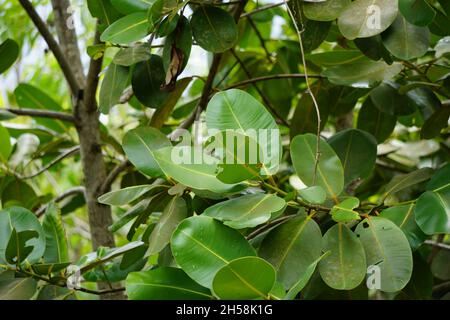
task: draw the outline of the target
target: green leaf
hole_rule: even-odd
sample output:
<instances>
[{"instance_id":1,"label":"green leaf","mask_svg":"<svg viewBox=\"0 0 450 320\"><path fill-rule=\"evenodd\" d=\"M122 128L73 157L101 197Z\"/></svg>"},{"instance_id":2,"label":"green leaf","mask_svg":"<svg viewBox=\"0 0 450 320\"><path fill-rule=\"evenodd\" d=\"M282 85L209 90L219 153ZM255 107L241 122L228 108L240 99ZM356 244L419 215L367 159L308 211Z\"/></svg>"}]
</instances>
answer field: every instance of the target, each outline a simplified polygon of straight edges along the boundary
<instances>
[{"instance_id":1,"label":"green leaf","mask_svg":"<svg viewBox=\"0 0 450 320\"><path fill-rule=\"evenodd\" d=\"M111 63L109 66L102 83L99 96L99 107L100 111L104 114L109 114L110 108L118 104L123 91L126 87L128 79L129 69L125 67Z\"/></svg>"},{"instance_id":2,"label":"green leaf","mask_svg":"<svg viewBox=\"0 0 450 320\"><path fill-rule=\"evenodd\" d=\"M212 192L221 193L232 192L238 185L223 183L216 178L217 164L217 159L209 156L196 148L186 147L168 147L154 151L155 158L161 168L165 174L186 186L189 187L200 190L208 190ZM196 157L201 156L205 162L197 164L193 160L192 156ZM181 159L182 161L184 156L179 156L179 154L187 155L187 162L179 161Z\"/></svg>"},{"instance_id":3,"label":"green leaf","mask_svg":"<svg viewBox=\"0 0 450 320\"><path fill-rule=\"evenodd\" d=\"M301 276L297 282L291 287L284 297L283 300L294 300L298 293L303 290L303 289L307 284L313 275L317 265L321 260L330 254L330 251L327 251L321 256L307 267L305 271Z\"/></svg>"},{"instance_id":4,"label":"green leaf","mask_svg":"<svg viewBox=\"0 0 450 320\"><path fill-rule=\"evenodd\" d=\"M113 23L102 33L100 37L101 41L106 41L119 44L127 44L143 39L148 33L148 29L147 14L144 12L137 12L128 15L118 20Z\"/></svg>"},{"instance_id":5,"label":"green leaf","mask_svg":"<svg viewBox=\"0 0 450 320\"><path fill-rule=\"evenodd\" d=\"M226 11L218 7L206 6L201 6L196 10L195 10L190 21L194 38L203 49L213 52L223 52L233 47L238 39L238 32L236 24L232 16Z\"/></svg>"},{"instance_id":6,"label":"green leaf","mask_svg":"<svg viewBox=\"0 0 450 320\"><path fill-rule=\"evenodd\" d=\"M385 187L385 189L382 195L382 203L389 196L398 192L402 190L423 182L429 180L432 174L432 170L429 168L424 168L417 170L407 174L398 175L393 177L389 183Z\"/></svg>"},{"instance_id":7,"label":"green leaf","mask_svg":"<svg viewBox=\"0 0 450 320\"><path fill-rule=\"evenodd\" d=\"M344 186L344 174L342 165L338 157L330 146L321 138L319 148L320 156L316 172L316 176L314 180L317 138L314 134L297 135L291 142L291 158L296 172L304 184L308 186L312 186L317 185L323 188L326 192L328 196L336 201Z\"/></svg>"},{"instance_id":8,"label":"green leaf","mask_svg":"<svg viewBox=\"0 0 450 320\"><path fill-rule=\"evenodd\" d=\"M151 53L148 44L138 44L132 47L124 48L120 49L115 55L113 59L113 63L117 65L124 66L130 66L135 64L139 62L149 60L151 57Z\"/></svg>"},{"instance_id":9,"label":"green leaf","mask_svg":"<svg viewBox=\"0 0 450 320\"><path fill-rule=\"evenodd\" d=\"M442 106L429 117L426 121L422 127L421 132L421 137L424 139L431 139L436 137L440 135L441 131L448 126L448 120L450 116L450 106Z\"/></svg>"},{"instance_id":10,"label":"green leaf","mask_svg":"<svg viewBox=\"0 0 450 320\"><path fill-rule=\"evenodd\" d=\"M155 0L111 0L112 5L120 12L123 14L130 14L136 12L142 11L146 11L154 1Z\"/></svg>"},{"instance_id":11,"label":"green leaf","mask_svg":"<svg viewBox=\"0 0 450 320\"><path fill-rule=\"evenodd\" d=\"M417 249L425 240L426 236L416 223L414 210L415 206L414 204L407 204L409 205L395 206L384 210L380 213L380 217L388 219L395 223L405 234L408 240L410 245L413 250Z\"/></svg>"},{"instance_id":12,"label":"green leaf","mask_svg":"<svg viewBox=\"0 0 450 320\"><path fill-rule=\"evenodd\" d=\"M371 60L363 61L362 60L349 64L334 66L329 68L321 74L329 79L328 80L337 85L345 85L357 87L370 87L382 81L391 79L399 73L403 68L400 63L394 63L389 65L382 61L369 61Z\"/></svg>"},{"instance_id":13,"label":"green leaf","mask_svg":"<svg viewBox=\"0 0 450 320\"><path fill-rule=\"evenodd\" d=\"M8 159L11 154L12 150L12 147L10 139L10 135L7 129L5 128L0 124L0 141L3 141L0 145L0 162L7 163Z\"/></svg>"},{"instance_id":14,"label":"green leaf","mask_svg":"<svg viewBox=\"0 0 450 320\"><path fill-rule=\"evenodd\" d=\"M389 51L385 48L383 44L381 35L377 35L369 38L364 38L354 39L354 43L363 54L370 59L376 61L383 59L386 63L391 64L394 62Z\"/></svg>"},{"instance_id":15,"label":"green leaf","mask_svg":"<svg viewBox=\"0 0 450 320\"><path fill-rule=\"evenodd\" d=\"M48 95L44 92L37 88L28 84L24 84L22 83L14 90L14 94L16 99L17 104L22 108L27 108L43 110L62 111L61 106L56 102ZM39 124L41 124L57 132L61 133L67 131L67 126L62 121L58 120L38 118L34 120Z\"/></svg>"},{"instance_id":16,"label":"green leaf","mask_svg":"<svg viewBox=\"0 0 450 320\"><path fill-rule=\"evenodd\" d=\"M315 204L321 204L325 202L327 196L326 192L322 187L318 186L314 186L299 190L298 191L299 195L305 200L310 203Z\"/></svg>"},{"instance_id":17,"label":"green leaf","mask_svg":"<svg viewBox=\"0 0 450 320\"><path fill-rule=\"evenodd\" d=\"M283 284L286 289L291 288L306 271L311 264L321 255L321 242L322 238L320 229L316 222L309 217L300 216L286 222L270 231L264 239L258 252L259 256L267 260L274 266L278 273L277 280Z\"/></svg>"},{"instance_id":18,"label":"green leaf","mask_svg":"<svg viewBox=\"0 0 450 320\"><path fill-rule=\"evenodd\" d=\"M384 32L382 36L384 46L396 57L403 60L409 60L423 56L427 53L429 45L429 30L425 27L419 27L409 23L403 16L399 15L396 20L389 29Z\"/></svg>"},{"instance_id":19,"label":"green leaf","mask_svg":"<svg viewBox=\"0 0 450 320\"><path fill-rule=\"evenodd\" d=\"M419 26L427 26L432 22L436 15L436 13L432 6L425 0L399 0L399 9L401 13L406 19L410 23Z\"/></svg>"},{"instance_id":20,"label":"green leaf","mask_svg":"<svg viewBox=\"0 0 450 320\"><path fill-rule=\"evenodd\" d=\"M62 222L60 210L54 203L50 203L47 208L42 225L46 240L46 249L44 253L44 261L47 263L55 263L68 262L69 260L68 245L64 227Z\"/></svg>"},{"instance_id":21,"label":"green leaf","mask_svg":"<svg viewBox=\"0 0 450 320\"><path fill-rule=\"evenodd\" d=\"M225 265L237 258L256 255L255 251L242 235L235 230L225 226L219 222L209 217L198 216L186 219L180 224L174 232L171 239L171 248L176 262L189 276L200 284L211 289L215 274Z\"/></svg>"},{"instance_id":22,"label":"green leaf","mask_svg":"<svg viewBox=\"0 0 450 320\"><path fill-rule=\"evenodd\" d=\"M386 0L356 0L346 7L339 17L338 21L338 25L341 32L347 39L352 40L356 38L367 38L381 33L387 29L394 21L398 13L398 1Z\"/></svg>"},{"instance_id":23,"label":"green leaf","mask_svg":"<svg viewBox=\"0 0 450 320\"><path fill-rule=\"evenodd\" d=\"M103 204L114 206L121 206L130 203L148 193L151 191L156 192L168 188L168 186L156 185L137 185L139 186L134 186L110 192L103 195L98 198L98 201Z\"/></svg>"},{"instance_id":24,"label":"green leaf","mask_svg":"<svg viewBox=\"0 0 450 320\"><path fill-rule=\"evenodd\" d=\"M324 52L319 53L309 54L305 57L315 64L322 67L330 67L338 65L343 65L357 61L364 58L364 55L358 50L338 50L334 51Z\"/></svg>"},{"instance_id":25,"label":"green leaf","mask_svg":"<svg viewBox=\"0 0 450 320\"><path fill-rule=\"evenodd\" d=\"M63 263L45 263L33 264L31 267L36 274L41 275L49 275L52 273L61 271L67 268L71 263L72 262L67 262Z\"/></svg>"},{"instance_id":26,"label":"green leaf","mask_svg":"<svg viewBox=\"0 0 450 320\"><path fill-rule=\"evenodd\" d=\"M351 4L351 0L329 0L325 2L314 2L316 1L308 2L304 1L303 6L303 11L305 15L308 19L319 21L333 21L338 18L343 11Z\"/></svg>"},{"instance_id":27,"label":"green leaf","mask_svg":"<svg viewBox=\"0 0 450 320\"><path fill-rule=\"evenodd\" d=\"M0 300L28 300L32 298L36 291L37 287L37 281L31 278L15 278L17 279L11 278L13 279L1 280L0 283Z\"/></svg>"},{"instance_id":28,"label":"green leaf","mask_svg":"<svg viewBox=\"0 0 450 320\"><path fill-rule=\"evenodd\" d=\"M355 220L360 220L359 214L352 210L358 207L360 203L358 198L350 197L338 204L334 205L330 213L333 220L339 223L342 222L346 223L351 222Z\"/></svg>"},{"instance_id":29,"label":"green leaf","mask_svg":"<svg viewBox=\"0 0 450 320\"><path fill-rule=\"evenodd\" d=\"M123 148L128 158L136 167L141 172L152 177L160 177L164 175L155 157L156 150L171 146L170 141L157 129L150 127L140 127L127 132L123 139Z\"/></svg>"},{"instance_id":30,"label":"green leaf","mask_svg":"<svg viewBox=\"0 0 450 320\"><path fill-rule=\"evenodd\" d=\"M407 95L400 94L398 90L399 86L397 84L388 82L380 85L376 88L372 90L370 94L370 98L372 102L379 110L383 112L392 115L401 116L410 115L417 111L414 100L410 99Z\"/></svg>"},{"instance_id":31,"label":"green leaf","mask_svg":"<svg viewBox=\"0 0 450 320\"><path fill-rule=\"evenodd\" d=\"M5 251L5 258L8 263L13 264L20 265L29 255L33 250L33 246L27 246L27 242L32 239L38 238L39 234L33 230L26 230L19 232L13 229Z\"/></svg>"},{"instance_id":32,"label":"green leaf","mask_svg":"<svg viewBox=\"0 0 450 320\"><path fill-rule=\"evenodd\" d=\"M154 228L150 236L148 241L149 247L146 254L149 256L160 252L170 241L173 231L176 229L180 222L188 216L188 211L186 201L181 197L173 197L170 201L166 206L158 222Z\"/></svg>"},{"instance_id":33,"label":"green leaf","mask_svg":"<svg viewBox=\"0 0 450 320\"><path fill-rule=\"evenodd\" d=\"M347 129L332 136L328 142L338 156L343 166L345 179L345 185L357 179L364 179L370 176L375 165L377 154L377 140L370 134L361 130L355 129Z\"/></svg>"},{"instance_id":34,"label":"green leaf","mask_svg":"<svg viewBox=\"0 0 450 320\"><path fill-rule=\"evenodd\" d=\"M285 207L286 203L283 199L271 194L256 193L254 194L246 195L219 203L208 208L204 211L203 215L215 218L224 222L224 224L236 229L251 228L267 222L275 213L282 211Z\"/></svg>"},{"instance_id":35,"label":"green leaf","mask_svg":"<svg viewBox=\"0 0 450 320\"><path fill-rule=\"evenodd\" d=\"M107 26L111 25L115 21L121 17L121 15L112 5L110 0L87 0L88 8L92 16L98 19L103 24Z\"/></svg>"},{"instance_id":36,"label":"green leaf","mask_svg":"<svg viewBox=\"0 0 450 320\"><path fill-rule=\"evenodd\" d=\"M324 258L319 264L319 268L320 274L325 283L333 289L342 290L350 290L356 288L364 280L366 273L366 261L364 249L360 241L357 237L348 227L340 222L329 229L325 234L323 238L323 251L331 251L331 254Z\"/></svg>"},{"instance_id":37,"label":"green leaf","mask_svg":"<svg viewBox=\"0 0 450 320\"><path fill-rule=\"evenodd\" d=\"M160 56L152 54L149 60L140 62L136 66L132 74L132 80L131 80L133 91L137 99L143 104L148 107L157 109L164 104L169 94L168 91L163 91L160 87L164 84L165 74L162 58Z\"/></svg>"},{"instance_id":38,"label":"green leaf","mask_svg":"<svg viewBox=\"0 0 450 320\"><path fill-rule=\"evenodd\" d=\"M6 39L5 41L0 44L0 74L1 74L10 68L14 63L18 57L20 52L18 43L17 42L11 39Z\"/></svg>"},{"instance_id":39,"label":"green leaf","mask_svg":"<svg viewBox=\"0 0 450 320\"><path fill-rule=\"evenodd\" d=\"M450 233L450 183L446 183L448 184L433 191L427 191L420 196L416 203L415 210L416 221L419 226L427 235L440 234L446 234Z\"/></svg>"},{"instance_id":40,"label":"green leaf","mask_svg":"<svg viewBox=\"0 0 450 320\"><path fill-rule=\"evenodd\" d=\"M162 268L139 272L134 272L129 274L126 281L126 291L127 295L130 300L195 300L212 299L212 296L209 290L199 285L189 277L181 269L175 268L162 267Z\"/></svg>"},{"instance_id":41,"label":"green leaf","mask_svg":"<svg viewBox=\"0 0 450 320\"><path fill-rule=\"evenodd\" d=\"M265 107L249 94L241 90L236 89L232 89L215 94L209 103L206 112L206 124L208 129L216 129L222 131L230 129L235 130L241 130L241 133L251 136L253 139L256 134L256 141L263 150L263 161L264 167L261 172L264 174L275 174L278 170L278 166L281 155L281 143L277 124L271 115L265 108ZM258 135L259 129L264 129L263 133ZM267 137L264 144L264 134Z\"/></svg>"},{"instance_id":42,"label":"green leaf","mask_svg":"<svg viewBox=\"0 0 450 320\"><path fill-rule=\"evenodd\" d=\"M0 211L0 264L5 264L5 251L14 228L18 234L23 231L32 230L36 231L38 233L38 237L28 241L27 245L33 246L33 249L27 258L27 262L33 263L39 261L44 253L45 249L45 237L44 232L38 220L34 214L25 208L15 207L10 207Z\"/></svg>"},{"instance_id":43,"label":"green leaf","mask_svg":"<svg viewBox=\"0 0 450 320\"><path fill-rule=\"evenodd\" d=\"M412 273L412 253L407 238L399 228L392 222L384 218L376 217L372 217L362 221L357 227L355 231L356 235L360 238L365 250L367 265L370 266L377 265L380 269L380 290L386 292L395 292L404 288L409 281Z\"/></svg>"},{"instance_id":44,"label":"green leaf","mask_svg":"<svg viewBox=\"0 0 450 320\"><path fill-rule=\"evenodd\" d=\"M216 274L213 280L212 289L214 294L221 299L229 300L242 299L250 299L263 298L268 299L268 295L275 283L276 277L276 272L272 265L260 258L256 257L243 257L231 261L220 269Z\"/></svg>"},{"instance_id":45,"label":"green leaf","mask_svg":"<svg viewBox=\"0 0 450 320\"><path fill-rule=\"evenodd\" d=\"M378 143L382 143L388 138L389 138L394 129L397 122L397 117L393 116L381 111L375 106L370 98L367 98L363 104L359 112L358 120L357 125L358 128L371 134L376 138Z\"/></svg>"}]
</instances>

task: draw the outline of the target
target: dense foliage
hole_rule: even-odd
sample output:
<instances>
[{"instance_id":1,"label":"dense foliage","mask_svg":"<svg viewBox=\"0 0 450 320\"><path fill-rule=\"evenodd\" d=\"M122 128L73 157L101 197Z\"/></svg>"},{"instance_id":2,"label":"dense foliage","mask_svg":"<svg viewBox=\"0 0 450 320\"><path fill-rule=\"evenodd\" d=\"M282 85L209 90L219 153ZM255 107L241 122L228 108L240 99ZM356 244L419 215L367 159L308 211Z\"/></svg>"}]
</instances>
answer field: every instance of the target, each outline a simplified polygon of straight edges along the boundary
<instances>
[{"instance_id":1,"label":"dense foliage","mask_svg":"<svg viewBox=\"0 0 450 320\"><path fill-rule=\"evenodd\" d=\"M0 299L91 299L95 298L168 299L424 299L449 297L450 225L450 128L450 1L444 0L288 0L275 3L241 0L119 0L53 1L0 0L0 69L1 77L0 122ZM260 142L249 131L270 132L269 139ZM244 161L223 162L225 158ZM256 163L248 160L256 153Z\"/></svg>"}]
</instances>

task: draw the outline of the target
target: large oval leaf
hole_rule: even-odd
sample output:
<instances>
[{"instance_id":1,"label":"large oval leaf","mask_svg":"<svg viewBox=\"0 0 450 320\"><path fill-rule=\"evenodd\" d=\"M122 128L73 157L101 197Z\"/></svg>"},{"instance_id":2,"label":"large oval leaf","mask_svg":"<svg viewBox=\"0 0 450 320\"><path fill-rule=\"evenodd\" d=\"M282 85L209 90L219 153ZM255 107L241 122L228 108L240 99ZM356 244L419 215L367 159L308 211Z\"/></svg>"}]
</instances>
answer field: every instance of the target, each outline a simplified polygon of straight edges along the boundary
<instances>
[{"instance_id":1,"label":"large oval leaf","mask_svg":"<svg viewBox=\"0 0 450 320\"><path fill-rule=\"evenodd\" d=\"M99 96L99 107L100 111L104 114L108 114L111 107L112 107L119 103L120 98L127 84L129 72L129 68L112 63L109 66L102 83Z\"/></svg>"},{"instance_id":2,"label":"large oval leaf","mask_svg":"<svg viewBox=\"0 0 450 320\"><path fill-rule=\"evenodd\" d=\"M47 263L64 263L69 261L68 245L66 236L59 208L53 203L48 205L42 225L46 240L46 247L44 255L44 261Z\"/></svg>"},{"instance_id":3,"label":"large oval leaf","mask_svg":"<svg viewBox=\"0 0 450 320\"><path fill-rule=\"evenodd\" d=\"M130 66L139 62L149 60L151 57L151 53L149 45L147 43L143 44L139 44L131 47L125 48L120 49L115 55L113 59L113 63L117 65L124 66Z\"/></svg>"},{"instance_id":4,"label":"large oval leaf","mask_svg":"<svg viewBox=\"0 0 450 320\"><path fill-rule=\"evenodd\" d=\"M281 154L281 145L279 131L276 123L272 116L265 108L265 107L249 94L241 90L233 89L218 93L212 98L208 105L206 112L206 124L208 129L216 129L222 131L230 129L235 130L240 130L245 134L249 135L256 132L257 137L256 141L261 148L264 167L261 171L262 174L274 174L277 172Z\"/></svg>"},{"instance_id":5,"label":"large oval leaf","mask_svg":"<svg viewBox=\"0 0 450 320\"><path fill-rule=\"evenodd\" d=\"M320 156L316 171L315 169L317 137L312 134L298 135L291 141L291 156L294 168L303 183L309 186L319 185L326 191L328 196L336 201L344 186L344 171L340 160L332 148L322 139L320 141Z\"/></svg>"},{"instance_id":6,"label":"large oval leaf","mask_svg":"<svg viewBox=\"0 0 450 320\"><path fill-rule=\"evenodd\" d=\"M0 44L0 74L1 74L7 70L16 60L19 54L19 48L18 43L11 39L6 39L5 41Z\"/></svg>"},{"instance_id":7,"label":"large oval leaf","mask_svg":"<svg viewBox=\"0 0 450 320\"><path fill-rule=\"evenodd\" d=\"M333 21L339 17L344 10L351 2L351 0L329 0L320 2L318 1L307 2L305 1L303 5L303 9L305 16L309 19L319 21Z\"/></svg>"},{"instance_id":8,"label":"large oval leaf","mask_svg":"<svg viewBox=\"0 0 450 320\"><path fill-rule=\"evenodd\" d=\"M159 191L166 188L169 188L169 186L157 185L139 185L135 186L129 187L123 189L112 191L101 196L97 199L100 203L114 206L121 206L130 203L151 191Z\"/></svg>"},{"instance_id":9,"label":"large oval leaf","mask_svg":"<svg viewBox=\"0 0 450 320\"><path fill-rule=\"evenodd\" d=\"M128 44L132 42L140 40L145 37L148 33L148 27L147 14L144 12L137 12L128 15L118 20L113 23L102 33L100 37L101 41L106 41L121 44Z\"/></svg>"},{"instance_id":10,"label":"large oval leaf","mask_svg":"<svg viewBox=\"0 0 450 320\"><path fill-rule=\"evenodd\" d=\"M399 228L392 222L384 218L376 217L372 217L362 221L357 227L355 231L356 235L360 238L365 250L367 263L368 266L376 266L380 268L380 290L387 292L395 292L401 290L409 282L412 272L412 253L407 238Z\"/></svg>"},{"instance_id":11,"label":"large oval leaf","mask_svg":"<svg viewBox=\"0 0 450 320\"><path fill-rule=\"evenodd\" d=\"M171 248L176 262L189 276L200 284L211 289L215 274L224 266L234 259L247 256L256 256L255 251L242 235L235 230L225 226L216 220L209 217L199 216L186 219L180 224L174 232L171 239Z\"/></svg>"},{"instance_id":12,"label":"large oval leaf","mask_svg":"<svg viewBox=\"0 0 450 320\"><path fill-rule=\"evenodd\" d=\"M320 229L316 222L309 217L299 216L281 225L270 231L264 239L258 252L260 256L268 261L274 266L278 273L277 280L283 284L286 290L291 288L314 261L319 258L321 251L321 242L322 238Z\"/></svg>"},{"instance_id":13,"label":"large oval leaf","mask_svg":"<svg viewBox=\"0 0 450 320\"><path fill-rule=\"evenodd\" d=\"M403 60L408 60L420 57L427 53L429 45L429 30L425 27L419 27L409 23L403 16L399 15L396 20L388 30L382 34L383 43L386 48L396 57Z\"/></svg>"},{"instance_id":14,"label":"large oval leaf","mask_svg":"<svg viewBox=\"0 0 450 320\"><path fill-rule=\"evenodd\" d=\"M368 177L374 168L377 155L377 141L372 135L363 131L356 129L349 129L338 133L329 139L329 143L340 159L343 166L346 184L356 179L363 179Z\"/></svg>"},{"instance_id":15,"label":"large oval leaf","mask_svg":"<svg viewBox=\"0 0 450 320\"><path fill-rule=\"evenodd\" d=\"M366 262L364 249L360 241L350 229L342 223L338 223L329 229L325 234L323 238L323 252L331 251L330 255L322 259L319 265L320 274L325 283L332 288L339 290L350 290L355 288L364 280L366 273Z\"/></svg>"},{"instance_id":16,"label":"large oval leaf","mask_svg":"<svg viewBox=\"0 0 450 320\"><path fill-rule=\"evenodd\" d=\"M90 12L92 16L98 19L101 24L108 26L122 16L115 8L111 3L110 0L87 0L87 5Z\"/></svg>"},{"instance_id":17,"label":"large oval leaf","mask_svg":"<svg viewBox=\"0 0 450 320\"><path fill-rule=\"evenodd\" d=\"M152 108L158 108L162 106L170 93L167 91L163 91L160 87L164 84L165 74L162 58L160 56L152 54L149 60L140 62L136 66L133 72L131 81L134 94L139 101L146 106Z\"/></svg>"},{"instance_id":18,"label":"large oval leaf","mask_svg":"<svg viewBox=\"0 0 450 320\"><path fill-rule=\"evenodd\" d=\"M268 294L274 285L276 278L276 272L272 265L260 258L256 257L244 257L233 260L219 270L213 280L212 290L217 297L227 300L236 299L240 300L262 298L268 299Z\"/></svg>"},{"instance_id":19,"label":"large oval leaf","mask_svg":"<svg viewBox=\"0 0 450 320\"><path fill-rule=\"evenodd\" d=\"M196 300L211 299L212 296L209 290L201 286L190 278L181 269L175 268L163 267L157 269L139 272L134 272L129 274L126 280L126 291L127 295L130 300Z\"/></svg>"},{"instance_id":20,"label":"large oval leaf","mask_svg":"<svg viewBox=\"0 0 450 320\"><path fill-rule=\"evenodd\" d=\"M223 221L224 224L236 229L250 228L259 225L268 221L274 213L277 213L283 209L286 205L286 203L283 199L271 194L267 194L257 193L258 194L246 195L216 204L206 209L203 214L214 218Z\"/></svg>"},{"instance_id":21,"label":"large oval leaf","mask_svg":"<svg viewBox=\"0 0 450 320\"><path fill-rule=\"evenodd\" d=\"M352 40L356 38L365 38L377 35L387 29L394 21L398 13L398 1L386 0L356 0L351 3L341 14L338 21L338 25L341 32L346 38Z\"/></svg>"},{"instance_id":22,"label":"large oval leaf","mask_svg":"<svg viewBox=\"0 0 450 320\"><path fill-rule=\"evenodd\" d=\"M194 13L192 16L191 21L192 30L194 38L202 48L208 51L215 52L222 52L227 50L234 46L238 38L238 32L236 24L232 16L226 11L218 7L200 6Z\"/></svg>"},{"instance_id":23,"label":"large oval leaf","mask_svg":"<svg viewBox=\"0 0 450 320\"><path fill-rule=\"evenodd\" d=\"M11 207L0 211L0 264L5 264L5 251L13 229L17 232L20 232L28 230L32 230L37 232L39 236L28 241L26 245L34 247L32 251L27 258L30 263L34 263L40 260L40 259L44 253L46 244L44 232L37 218L33 213L26 209L18 207Z\"/></svg>"},{"instance_id":24,"label":"large oval leaf","mask_svg":"<svg viewBox=\"0 0 450 320\"><path fill-rule=\"evenodd\" d=\"M425 0L399 0L399 9L402 14L406 19L409 22L415 25L420 26L426 26L430 24L433 20L436 15L436 13L431 5Z\"/></svg>"},{"instance_id":25,"label":"large oval leaf","mask_svg":"<svg viewBox=\"0 0 450 320\"><path fill-rule=\"evenodd\" d=\"M171 145L170 141L157 129L149 127L140 127L130 131L124 136L123 143L123 148L128 158L136 167L140 171L152 177L161 177L163 174L155 157L155 151L159 149L172 146Z\"/></svg>"},{"instance_id":26,"label":"large oval leaf","mask_svg":"<svg viewBox=\"0 0 450 320\"><path fill-rule=\"evenodd\" d=\"M371 134L376 138L378 143L382 143L390 136L394 129L398 119L394 116L381 111L375 106L370 98L367 98L363 104L359 112L358 120L357 125L358 129L363 130Z\"/></svg>"},{"instance_id":27,"label":"large oval leaf","mask_svg":"<svg viewBox=\"0 0 450 320\"><path fill-rule=\"evenodd\" d=\"M128 14L141 11L147 11L149 7L154 1L146 0L111 0L112 5L120 12L124 14Z\"/></svg>"},{"instance_id":28,"label":"large oval leaf","mask_svg":"<svg viewBox=\"0 0 450 320\"><path fill-rule=\"evenodd\" d=\"M399 93L398 88L399 86L394 83L387 82L380 85L376 88L372 90L370 94L370 98L375 106L381 111L388 114L392 115L401 116L410 115L414 113L417 109L414 100L410 99L407 95L403 95Z\"/></svg>"}]
</instances>

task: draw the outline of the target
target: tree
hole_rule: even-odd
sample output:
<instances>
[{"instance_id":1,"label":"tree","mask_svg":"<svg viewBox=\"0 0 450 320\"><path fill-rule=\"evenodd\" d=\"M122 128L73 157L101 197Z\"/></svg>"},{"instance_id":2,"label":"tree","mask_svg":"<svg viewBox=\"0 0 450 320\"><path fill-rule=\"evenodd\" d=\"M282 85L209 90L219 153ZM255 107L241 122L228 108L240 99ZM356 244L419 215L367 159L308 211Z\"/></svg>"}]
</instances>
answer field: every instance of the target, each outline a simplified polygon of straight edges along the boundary
<instances>
[{"instance_id":1,"label":"tree","mask_svg":"<svg viewBox=\"0 0 450 320\"><path fill-rule=\"evenodd\" d=\"M450 179L449 152L450 78L450 8L445 0L370 0L285 1L263 5L253 1L89 0L79 6L66 0L39 1L0 2L2 28L0 50L0 73L4 73L2 83L17 82L2 89L0 164L0 298L7 299L103 298L108 299L323 299L331 298L440 299L449 289ZM200 74L193 63L203 54L208 60L208 73ZM19 16L24 26L15 24Z\"/></svg>"}]
</instances>

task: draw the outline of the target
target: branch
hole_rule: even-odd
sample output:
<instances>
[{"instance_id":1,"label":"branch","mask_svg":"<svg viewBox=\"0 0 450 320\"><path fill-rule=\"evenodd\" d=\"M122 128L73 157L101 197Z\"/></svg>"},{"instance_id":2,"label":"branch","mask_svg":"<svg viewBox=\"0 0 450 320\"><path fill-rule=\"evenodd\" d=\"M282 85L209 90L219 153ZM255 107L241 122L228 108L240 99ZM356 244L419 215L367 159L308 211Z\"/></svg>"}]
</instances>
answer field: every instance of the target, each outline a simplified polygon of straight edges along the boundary
<instances>
[{"instance_id":1,"label":"branch","mask_svg":"<svg viewBox=\"0 0 450 320\"><path fill-rule=\"evenodd\" d=\"M267 48L264 40L261 33L260 32L252 18L249 16L247 16L247 19L254 31L259 40L261 45L264 50L269 63L271 63L273 62L272 57L272 55Z\"/></svg>"},{"instance_id":2,"label":"branch","mask_svg":"<svg viewBox=\"0 0 450 320\"><path fill-rule=\"evenodd\" d=\"M52 202L58 203L71 196L77 194L84 194L85 192L85 188L83 187L76 187L69 189L63 193L52 200ZM36 211L36 215L37 217L41 217L45 212L48 206L49 205L44 205Z\"/></svg>"},{"instance_id":3,"label":"branch","mask_svg":"<svg viewBox=\"0 0 450 320\"><path fill-rule=\"evenodd\" d=\"M87 112L92 112L97 110L96 96L96 92L98 87L99 79L99 75L101 71L103 59L103 55L100 59L91 59L87 77L86 82L86 87L84 97L84 106ZM100 38L100 34L97 23L93 46L101 43Z\"/></svg>"},{"instance_id":4,"label":"branch","mask_svg":"<svg viewBox=\"0 0 450 320\"><path fill-rule=\"evenodd\" d=\"M26 176L23 176L20 178L24 180L33 178L41 174L59 162L68 157L79 152L80 150L80 146L76 146L72 148L63 153L54 159L45 166L40 169L36 172L30 175Z\"/></svg>"},{"instance_id":5,"label":"branch","mask_svg":"<svg viewBox=\"0 0 450 320\"><path fill-rule=\"evenodd\" d=\"M121 173L131 166L131 162L127 160L124 160L124 161L118 164L109 174L104 181L101 187L100 188L100 193L103 194L109 191L113 183L120 174Z\"/></svg>"},{"instance_id":6,"label":"branch","mask_svg":"<svg viewBox=\"0 0 450 320\"><path fill-rule=\"evenodd\" d=\"M431 240L427 240L426 239L425 244L442 249L449 250L450 252L450 245L438 242L436 242Z\"/></svg>"},{"instance_id":7,"label":"branch","mask_svg":"<svg viewBox=\"0 0 450 320\"><path fill-rule=\"evenodd\" d=\"M15 115L26 116L55 119L67 122L75 123L75 119L71 114L60 112L47 110L29 109L16 109L6 108L2 110L4 110Z\"/></svg>"},{"instance_id":8,"label":"branch","mask_svg":"<svg viewBox=\"0 0 450 320\"><path fill-rule=\"evenodd\" d=\"M269 4L260 7L254 10L247 13L242 14L241 17L242 18L244 18L258 13L264 11L277 7L284 5L284 2L279 3Z\"/></svg>"},{"instance_id":9,"label":"branch","mask_svg":"<svg viewBox=\"0 0 450 320\"><path fill-rule=\"evenodd\" d=\"M294 74L279 74L264 76L254 78L242 81L231 85L224 88L224 90L245 86L246 85L269 80L280 79L301 78L305 78L305 74L296 73ZM324 78L320 75L309 75L310 78Z\"/></svg>"},{"instance_id":10,"label":"branch","mask_svg":"<svg viewBox=\"0 0 450 320\"><path fill-rule=\"evenodd\" d=\"M53 53L66 79L73 94L77 95L80 90L80 85L70 65L62 51L60 47L47 27L45 23L40 17L32 5L28 0L18 0L31 19L46 42L50 49Z\"/></svg>"}]
</instances>

